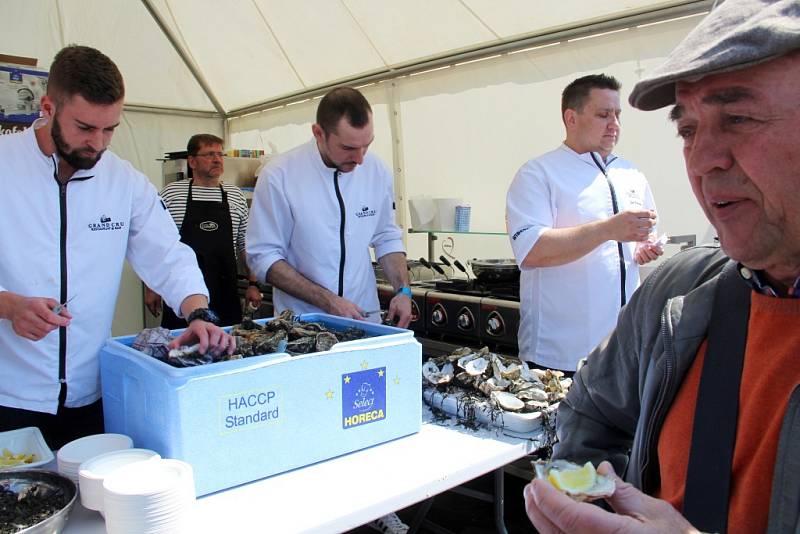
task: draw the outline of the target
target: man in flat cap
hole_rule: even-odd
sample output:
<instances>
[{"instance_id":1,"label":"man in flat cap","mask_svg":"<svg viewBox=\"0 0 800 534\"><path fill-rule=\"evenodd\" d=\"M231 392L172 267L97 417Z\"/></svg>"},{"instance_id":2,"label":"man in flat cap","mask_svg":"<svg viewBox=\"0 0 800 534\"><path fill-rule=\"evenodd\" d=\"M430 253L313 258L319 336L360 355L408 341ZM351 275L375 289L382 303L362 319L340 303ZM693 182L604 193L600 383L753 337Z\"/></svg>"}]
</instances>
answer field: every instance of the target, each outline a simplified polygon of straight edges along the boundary
<instances>
[{"instance_id":1,"label":"man in flat cap","mask_svg":"<svg viewBox=\"0 0 800 534\"><path fill-rule=\"evenodd\" d=\"M576 502L544 480L535 480L524 489L527 513L540 532L799 532L800 528L800 301L800 38L800 1L726 0L680 43L661 67L635 87L629 102L640 109L651 110L674 104L670 115L684 144L684 159L694 194L719 236L721 247L698 247L679 253L664 264L621 312L615 332L591 353L558 413L558 435L553 457L600 466L598 472L616 480L616 491L607 501L616 514L590 504ZM590 481L573 491L585 493ZM624 483L615 473L624 473Z\"/></svg>"}]
</instances>

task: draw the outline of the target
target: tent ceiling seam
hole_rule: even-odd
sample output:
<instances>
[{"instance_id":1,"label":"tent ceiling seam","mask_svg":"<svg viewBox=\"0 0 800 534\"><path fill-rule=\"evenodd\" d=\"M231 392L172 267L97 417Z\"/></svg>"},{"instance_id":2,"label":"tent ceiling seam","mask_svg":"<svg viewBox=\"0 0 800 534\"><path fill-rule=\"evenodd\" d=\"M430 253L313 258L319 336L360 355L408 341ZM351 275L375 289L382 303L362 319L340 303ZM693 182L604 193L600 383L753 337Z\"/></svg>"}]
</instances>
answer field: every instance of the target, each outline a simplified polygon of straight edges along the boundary
<instances>
[{"instance_id":1,"label":"tent ceiling seam","mask_svg":"<svg viewBox=\"0 0 800 534\"><path fill-rule=\"evenodd\" d=\"M464 8L481 24L500 41L502 41L502 37L491 28L470 6L466 4L464 0L458 0Z\"/></svg>"},{"instance_id":2,"label":"tent ceiling seam","mask_svg":"<svg viewBox=\"0 0 800 534\"><path fill-rule=\"evenodd\" d=\"M193 76L215 108L223 117L227 116L226 112L195 63L162 18L161 15L150 0L141 0L147 10L182 61ZM170 9L168 1L166 2L168 10Z\"/></svg>"},{"instance_id":3,"label":"tent ceiling seam","mask_svg":"<svg viewBox=\"0 0 800 534\"><path fill-rule=\"evenodd\" d=\"M605 33L636 25L669 20L706 11L710 8L713 0L688 0L680 4L664 8L652 9L621 16L617 14L598 20L570 27L561 27L554 31L521 35L501 42L453 51L447 54L373 70L361 74L332 81L255 104L232 109L227 113L227 118L234 119L315 97L341 85L363 85L380 82L415 73L449 67L457 63L520 51L526 48L555 43L559 41Z\"/></svg>"},{"instance_id":4,"label":"tent ceiling seam","mask_svg":"<svg viewBox=\"0 0 800 534\"><path fill-rule=\"evenodd\" d=\"M306 83L295 66L287 52L281 43L261 8L255 0L251 0L254 6L258 12L264 24L265 24L273 39L301 86L304 88L308 87Z\"/></svg>"},{"instance_id":5,"label":"tent ceiling seam","mask_svg":"<svg viewBox=\"0 0 800 534\"><path fill-rule=\"evenodd\" d=\"M381 53L379 49L373 41L363 26L355 16L351 9L344 0L340 0L340 2L344 8L348 13L365 38L378 56L385 67L389 68L389 64L386 59Z\"/></svg>"},{"instance_id":6,"label":"tent ceiling seam","mask_svg":"<svg viewBox=\"0 0 800 534\"><path fill-rule=\"evenodd\" d=\"M125 111L159 114L164 114L182 116L209 119L225 119L225 116L217 112L212 111L198 110L158 106L130 103L125 103L123 109Z\"/></svg>"}]
</instances>

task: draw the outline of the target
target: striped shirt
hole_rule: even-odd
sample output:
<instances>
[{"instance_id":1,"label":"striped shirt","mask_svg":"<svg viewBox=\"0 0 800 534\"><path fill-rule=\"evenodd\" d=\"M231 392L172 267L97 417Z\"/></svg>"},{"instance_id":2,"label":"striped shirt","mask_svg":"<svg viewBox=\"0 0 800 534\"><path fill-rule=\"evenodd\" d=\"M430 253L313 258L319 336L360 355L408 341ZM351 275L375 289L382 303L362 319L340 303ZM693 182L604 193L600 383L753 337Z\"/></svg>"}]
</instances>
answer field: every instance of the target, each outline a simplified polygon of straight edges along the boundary
<instances>
[{"instance_id":1,"label":"striped shirt","mask_svg":"<svg viewBox=\"0 0 800 534\"><path fill-rule=\"evenodd\" d=\"M245 236L247 228L248 208L243 192L237 186L225 183L221 181L221 185L226 192L230 210L234 249L238 256L245 250ZM181 228L185 215L190 179L174 181L167 185L160 194L178 228ZM197 201L222 202L222 197L219 187L205 187L194 184L192 188L193 200Z\"/></svg>"}]
</instances>

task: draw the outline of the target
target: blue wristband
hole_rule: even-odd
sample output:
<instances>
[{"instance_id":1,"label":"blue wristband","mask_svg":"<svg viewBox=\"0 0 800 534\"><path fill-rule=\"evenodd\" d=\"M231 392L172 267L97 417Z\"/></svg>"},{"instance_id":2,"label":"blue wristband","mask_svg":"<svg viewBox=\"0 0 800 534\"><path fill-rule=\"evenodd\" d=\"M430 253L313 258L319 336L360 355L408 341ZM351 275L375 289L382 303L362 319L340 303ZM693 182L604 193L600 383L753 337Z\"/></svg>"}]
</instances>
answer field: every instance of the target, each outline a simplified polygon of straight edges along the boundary
<instances>
[{"instance_id":1,"label":"blue wristband","mask_svg":"<svg viewBox=\"0 0 800 534\"><path fill-rule=\"evenodd\" d=\"M406 286L402 287L396 291L396 295L400 295L401 294L407 296L408 298L412 298L412 293L410 288Z\"/></svg>"}]
</instances>

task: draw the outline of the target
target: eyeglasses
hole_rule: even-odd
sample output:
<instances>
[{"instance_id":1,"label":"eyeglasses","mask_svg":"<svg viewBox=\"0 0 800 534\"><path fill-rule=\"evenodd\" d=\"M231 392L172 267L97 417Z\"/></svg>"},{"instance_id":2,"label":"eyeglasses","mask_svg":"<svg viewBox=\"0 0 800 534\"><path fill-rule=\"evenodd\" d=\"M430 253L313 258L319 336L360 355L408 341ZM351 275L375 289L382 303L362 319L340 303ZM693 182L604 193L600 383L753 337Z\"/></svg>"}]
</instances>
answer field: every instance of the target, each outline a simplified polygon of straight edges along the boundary
<instances>
[{"instance_id":1,"label":"eyeglasses","mask_svg":"<svg viewBox=\"0 0 800 534\"><path fill-rule=\"evenodd\" d=\"M222 152L208 152L204 153L200 153L195 155L195 157L205 158L212 159L217 157L222 158L225 154Z\"/></svg>"}]
</instances>

